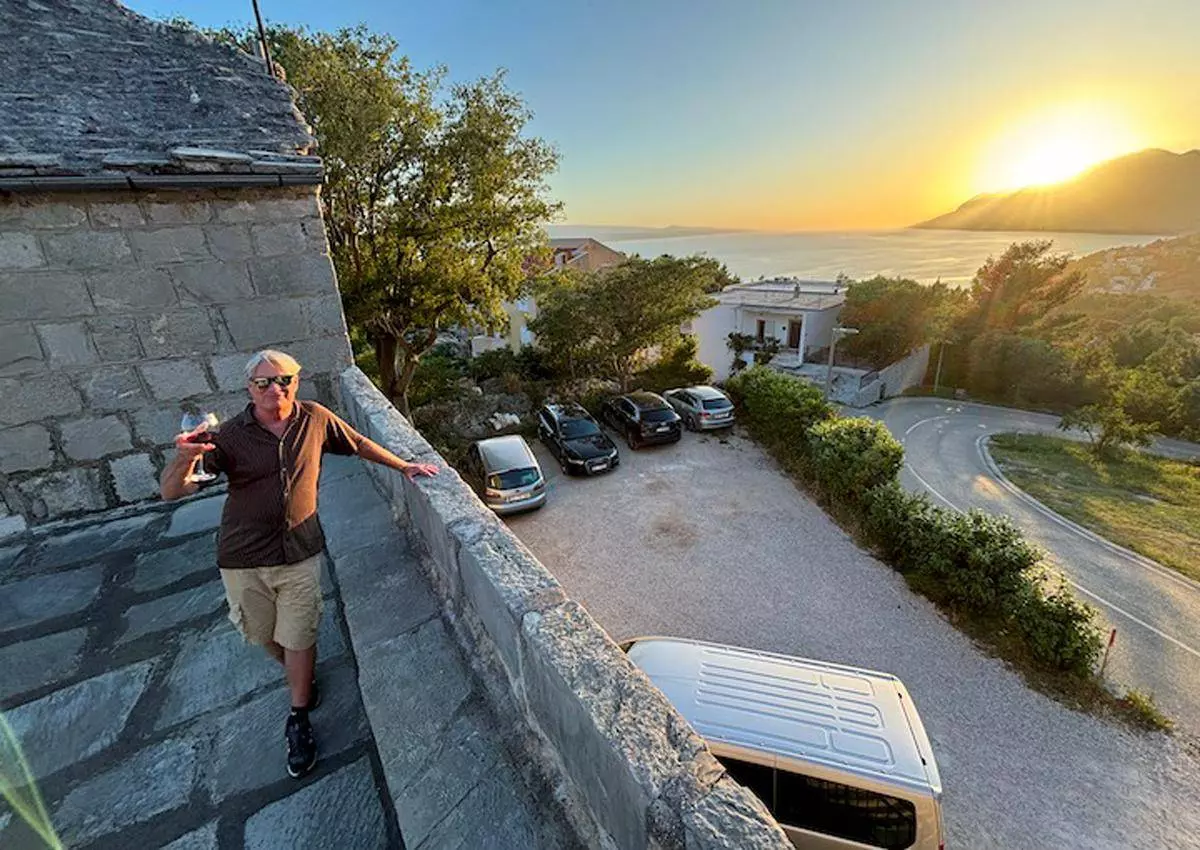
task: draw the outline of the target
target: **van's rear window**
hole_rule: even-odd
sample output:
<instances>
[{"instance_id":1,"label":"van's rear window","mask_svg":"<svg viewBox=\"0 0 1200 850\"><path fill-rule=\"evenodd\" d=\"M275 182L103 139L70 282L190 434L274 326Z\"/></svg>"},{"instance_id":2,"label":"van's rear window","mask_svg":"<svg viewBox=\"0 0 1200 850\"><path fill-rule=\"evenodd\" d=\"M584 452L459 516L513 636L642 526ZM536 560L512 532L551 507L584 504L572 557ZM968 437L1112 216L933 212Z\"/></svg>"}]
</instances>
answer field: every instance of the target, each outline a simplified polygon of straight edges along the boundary
<instances>
[{"instance_id":1,"label":"van's rear window","mask_svg":"<svg viewBox=\"0 0 1200 850\"><path fill-rule=\"evenodd\" d=\"M910 801L884 794L781 770L776 771L776 804L774 815L780 823L889 850L903 850L916 842L916 808Z\"/></svg>"},{"instance_id":2,"label":"van's rear window","mask_svg":"<svg viewBox=\"0 0 1200 850\"><path fill-rule=\"evenodd\" d=\"M539 475L537 468L527 468L510 470L489 476L487 487L499 490L508 490L531 485L537 482Z\"/></svg>"}]
</instances>

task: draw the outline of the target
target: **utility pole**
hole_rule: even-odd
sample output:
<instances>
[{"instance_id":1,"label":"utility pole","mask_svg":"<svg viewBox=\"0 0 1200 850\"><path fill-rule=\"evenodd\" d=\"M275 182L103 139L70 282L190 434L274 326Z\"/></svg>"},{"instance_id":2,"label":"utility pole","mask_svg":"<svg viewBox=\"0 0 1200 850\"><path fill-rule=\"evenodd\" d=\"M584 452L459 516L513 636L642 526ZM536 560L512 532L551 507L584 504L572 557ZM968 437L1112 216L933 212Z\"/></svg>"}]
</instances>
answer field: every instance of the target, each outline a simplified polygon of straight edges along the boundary
<instances>
[{"instance_id":1,"label":"utility pole","mask_svg":"<svg viewBox=\"0 0 1200 850\"><path fill-rule=\"evenodd\" d=\"M933 388L933 395L936 396L938 392L943 361L944 349L946 345L946 341L939 341L939 352L937 364L935 372L935 380Z\"/></svg>"},{"instance_id":2,"label":"utility pole","mask_svg":"<svg viewBox=\"0 0 1200 850\"><path fill-rule=\"evenodd\" d=\"M833 330L832 334L827 367L827 374L825 383L824 394L825 399L828 400L830 396L832 383L832 371L834 363L835 353L837 343L840 338L846 336L852 336L859 333L858 329L836 326Z\"/></svg>"}]
</instances>

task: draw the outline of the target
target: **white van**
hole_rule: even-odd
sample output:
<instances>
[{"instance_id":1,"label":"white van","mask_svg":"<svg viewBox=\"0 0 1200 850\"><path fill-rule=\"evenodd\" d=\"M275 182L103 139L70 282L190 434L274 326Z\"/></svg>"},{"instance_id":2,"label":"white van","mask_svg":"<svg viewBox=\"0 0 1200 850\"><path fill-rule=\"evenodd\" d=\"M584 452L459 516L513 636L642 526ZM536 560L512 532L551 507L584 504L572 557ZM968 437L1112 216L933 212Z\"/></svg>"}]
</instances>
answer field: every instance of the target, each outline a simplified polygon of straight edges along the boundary
<instances>
[{"instance_id":1,"label":"white van","mask_svg":"<svg viewBox=\"0 0 1200 850\"><path fill-rule=\"evenodd\" d=\"M757 794L797 848L868 848L942 850L941 782L929 741L910 695L897 677L867 670L683 639L654 637L631 640L622 645L635 665L641 668L707 742L733 779Z\"/></svg>"}]
</instances>

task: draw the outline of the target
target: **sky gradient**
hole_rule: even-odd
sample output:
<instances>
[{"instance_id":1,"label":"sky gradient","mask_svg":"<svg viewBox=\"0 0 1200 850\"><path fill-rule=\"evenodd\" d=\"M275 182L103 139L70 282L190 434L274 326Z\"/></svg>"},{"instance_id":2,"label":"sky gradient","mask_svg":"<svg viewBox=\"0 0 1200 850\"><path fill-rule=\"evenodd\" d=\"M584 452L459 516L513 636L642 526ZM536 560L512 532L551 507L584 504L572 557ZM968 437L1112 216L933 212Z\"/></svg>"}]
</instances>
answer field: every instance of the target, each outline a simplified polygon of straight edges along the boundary
<instances>
[{"instance_id":1,"label":"sky gradient","mask_svg":"<svg viewBox=\"0 0 1200 850\"><path fill-rule=\"evenodd\" d=\"M563 161L550 183L570 223L658 226L675 225L787 230L824 230L901 227L952 209L972 195L1054 178L1089 162L1148 146L1180 151L1200 148L1200 2L1189 0L850 0L839 2L704 0L441 0L437 3L406 0L259 0L266 19L324 30L363 24L394 36L417 67L448 65L451 79L469 79L503 67L536 114L531 130L557 145ZM204 27L251 21L251 0L124 0L131 9L153 17L183 16Z\"/></svg>"}]
</instances>

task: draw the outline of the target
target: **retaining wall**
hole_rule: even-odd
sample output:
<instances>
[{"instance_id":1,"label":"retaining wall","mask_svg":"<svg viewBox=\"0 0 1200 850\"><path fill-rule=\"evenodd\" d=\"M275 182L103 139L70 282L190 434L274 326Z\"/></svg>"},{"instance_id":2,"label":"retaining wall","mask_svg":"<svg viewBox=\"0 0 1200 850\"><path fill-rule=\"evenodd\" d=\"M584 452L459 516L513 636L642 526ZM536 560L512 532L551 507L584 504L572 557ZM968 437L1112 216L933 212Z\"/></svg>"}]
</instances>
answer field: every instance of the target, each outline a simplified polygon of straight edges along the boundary
<instances>
[{"instance_id":1,"label":"retaining wall","mask_svg":"<svg viewBox=\"0 0 1200 850\"><path fill-rule=\"evenodd\" d=\"M587 843L602 847L715 850L719 848L791 848L789 842L756 798L728 777L697 734L579 604L568 598L554 577L485 506L356 367L343 371L339 383L343 412L360 432L405 458L435 462L443 469L438 476L413 482L388 469L370 465L371 474L416 547L425 553L424 561L447 618L488 685L496 710L523 726L528 755L538 761L563 798Z\"/></svg>"},{"instance_id":2,"label":"retaining wall","mask_svg":"<svg viewBox=\"0 0 1200 850\"><path fill-rule=\"evenodd\" d=\"M30 524L156 497L164 453L179 428L181 405L190 402L228 418L247 402L242 371L250 352L266 347L285 348L306 366L302 388L311 397L331 398L333 379L352 359L315 187L265 189L27 195L0 197L0 532L0 536L20 532Z\"/></svg>"},{"instance_id":3,"label":"retaining wall","mask_svg":"<svg viewBox=\"0 0 1200 850\"><path fill-rule=\"evenodd\" d=\"M926 344L900 360L879 371L877 379L859 390L848 404L853 407L865 407L878 401L900 395L908 388L920 385L928 368L930 356L930 345Z\"/></svg>"}]
</instances>

